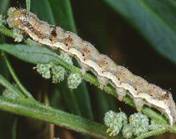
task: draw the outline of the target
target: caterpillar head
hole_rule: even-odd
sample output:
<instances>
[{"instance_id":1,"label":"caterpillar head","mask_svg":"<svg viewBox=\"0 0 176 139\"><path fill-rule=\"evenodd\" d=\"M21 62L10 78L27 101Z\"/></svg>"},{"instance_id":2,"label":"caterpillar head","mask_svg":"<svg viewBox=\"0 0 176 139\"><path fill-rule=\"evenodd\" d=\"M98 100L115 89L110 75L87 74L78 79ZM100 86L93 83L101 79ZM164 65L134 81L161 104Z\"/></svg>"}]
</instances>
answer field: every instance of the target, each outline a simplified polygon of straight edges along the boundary
<instances>
[{"instance_id":1,"label":"caterpillar head","mask_svg":"<svg viewBox=\"0 0 176 139\"><path fill-rule=\"evenodd\" d=\"M10 27L14 28L19 29L31 35L32 34L38 37L39 38L44 39L42 38L47 38L49 39L50 34L51 30L50 25L49 25L45 22L39 21L39 20L36 15L27 11L28 10L22 9L10 8L8 11L8 16L7 21Z\"/></svg>"},{"instance_id":2,"label":"caterpillar head","mask_svg":"<svg viewBox=\"0 0 176 139\"><path fill-rule=\"evenodd\" d=\"M26 13L25 10L20 10L13 7L9 8L8 12L8 16L7 21L10 27L15 28L22 29L20 28L21 22L25 20L25 18L24 18Z\"/></svg>"}]
</instances>

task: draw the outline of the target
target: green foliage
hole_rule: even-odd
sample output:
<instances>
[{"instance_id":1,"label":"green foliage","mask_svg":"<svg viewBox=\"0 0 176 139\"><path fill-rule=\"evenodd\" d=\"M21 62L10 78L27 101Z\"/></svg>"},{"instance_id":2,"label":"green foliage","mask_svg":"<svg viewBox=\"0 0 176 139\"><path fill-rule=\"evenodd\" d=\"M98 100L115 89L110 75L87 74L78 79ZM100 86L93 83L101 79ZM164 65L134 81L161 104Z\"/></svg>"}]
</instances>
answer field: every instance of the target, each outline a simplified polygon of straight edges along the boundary
<instances>
[{"instance_id":1,"label":"green foliage","mask_svg":"<svg viewBox=\"0 0 176 139\"><path fill-rule=\"evenodd\" d=\"M5 13L6 12L10 2L10 0L1 0L0 3L0 11L1 13Z\"/></svg>"},{"instance_id":2,"label":"green foliage","mask_svg":"<svg viewBox=\"0 0 176 139\"><path fill-rule=\"evenodd\" d=\"M27 45L23 45L19 44L20 45L15 45L1 44L1 50L5 51L24 61L29 62L35 64L41 63L42 64L48 63L57 59L58 59L58 55L52 51L51 51L44 47L37 47L33 45L31 46Z\"/></svg>"},{"instance_id":3,"label":"green foliage","mask_svg":"<svg viewBox=\"0 0 176 139\"><path fill-rule=\"evenodd\" d=\"M6 38L11 37L21 41L22 37L18 31L13 33L12 30L7 29L4 20L0 17L0 31L2 34L0 38L0 50L2 50L0 56L0 85L1 83L0 110L6 111L20 115L44 121L47 123L53 123L59 126L74 130L75 131L100 138L110 138L106 132L105 126L92 121L94 119L102 122L104 112L110 109L118 110L119 106L116 103L116 99L108 98L104 93L117 97L114 88L108 85L104 89L100 94L95 95L94 92L100 92L99 90L89 86L86 86L84 80L92 84L97 87L100 87L100 84L95 77L88 73L82 74L81 69L75 66L77 63L68 56L63 53L58 54L57 52L47 48L24 37L24 41L19 44ZM120 32L116 27L122 27L114 19L119 15L114 13L118 13L130 23L125 24L136 28L135 33L139 31L142 36L149 42L154 49L174 62L176 62L176 50L175 43L176 39L175 26L175 2L172 0L165 1L153 0L138 0L134 1L130 0L105 0L101 3L92 0L88 1L52 0L25 0L25 5L19 2L7 0L0 0L0 11L3 15L7 13L7 8L14 4L19 7L27 8L38 15L42 19L54 25L58 25L67 30L75 32L78 30L82 38L91 38L89 40L95 40L96 46L101 52L106 52L110 55L117 50L119 55L114 55L119 57L122 55L117 48L112 47L116 38L115 31ZM144 138L164 133L168 131L175 133L175 126L169 128L166 121L161 115L149 108L144 107L142 112L152 119L153 119L147 130L140 125L142 119L145 119L142 123L148 123L144 117L142 118L138 115L130 118L130 124L126 126L123 114L111 117L106 124L110 127L109 133L116 136L122 129L122 133L125 138L131 138L134 134L140 138ZM19 128L18 126L21 122L19 116L9 115L5 112L1 112L0 117L0 122L7 127L0 126L1 131L5 130L10 132L6 135L5 132L0 132L0 138L17 138ZM43 76L47 78L51 78L52 82L46 82L42 80L42 82L36 82L39 89L34 87L36 79L31 67L25 69L25 65L31 66L29 63L37 65L37 71ZM133 101L125 96L124 102L134 107ZM69 89L66 82L59 82L64 80L65 75L70 75L68 79ZM113 25L108 22L113 13ZM13 55L8 58L4 52ZM128 40L128 34L125 34L125 40ZM17 58L29 64L21 63ZM45 106L50 104L55 108ZM134 132L134 125L136 129L141 129ZM20 133L26 131L24 127ZM124 24L121 18L117 19ZM22 84L17 76L24 82ZM29 92L24 86L28 86ZM81 136L80 138L86 138L86 136ZM115 46L123 45L119 43ZM131 43L129 47L134 47ZM41 100L43 104L37 102ZM55 84L50 85L53 81ZM119 134L118 138L122 138ZM76 29L75 20L77 24ZM77 88L72 90L70 88ZM146 133L143 132L145 129ZM74 115L69 113L74 113Z\"/></svg>"},{"instance_id":4,"label":"green foliage","mask_svg":"<svg viewBox=\"0 0 176 139\"><path fill-rule=\"evenodd\" d=\"M53 15L55 19L56 24L60 25L61 26L66 30L73 31L71 32L76 32L76 27L73 15L74 13L72 12L71 1L69 0L49 0L50 5L53 12Z\"/></svg>"},{"instance_id":5,"label":"green foliage","mask_svg":"<svg viewBox=\"0 0 176 139\"><path fill-rule=\"evenodd\" d=\"M172 0L162 0L164 1L156 0L133 0L135 1L129 0L103 0L108 4L118 13L119 13L125 18L134 26L135 26L137 30L139 30L142 35L148 40L151 45L155 49L160 53L170 59L171 61L176 62L176 45L175 47L176 39L176 29L175 24L176 22L175 17L176 5L174 1Z\"/></svg>"}]
</instances>

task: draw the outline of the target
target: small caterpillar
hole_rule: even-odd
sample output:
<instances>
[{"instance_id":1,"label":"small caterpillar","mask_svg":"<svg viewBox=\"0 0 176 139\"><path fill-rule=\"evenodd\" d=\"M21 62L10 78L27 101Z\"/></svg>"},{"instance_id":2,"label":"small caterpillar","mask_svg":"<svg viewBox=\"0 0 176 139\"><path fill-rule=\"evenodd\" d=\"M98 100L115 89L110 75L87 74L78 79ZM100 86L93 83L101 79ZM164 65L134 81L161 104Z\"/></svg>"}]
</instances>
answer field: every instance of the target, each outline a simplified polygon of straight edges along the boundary
<instances>
[{"instance_id":1,"label":"small caterpillar","mask_svg":"<svg viewBox=\"0 0 176 139\"><path fill-rule=\"evenodd\" d=\"M175 103L170 92L164 90L153 84L148 83L147 81L140 77L133 74L126 68L122 66L114 64L116 63L107 56L99 53L99 51L90 43L81 39L80 37L73 33L68 31L64 31L61 27L57 27L50 25L47 23L38 19L36 15L24 9L9 8L7 21L10 27L16 28L21 30L30 36L34 40L40 43L48 46L54 49L58 49L67 53L70 55L75 57L78 61L83 69L86 71L90 70L96 75L98 79L106 85L107 83L111 83L118 93L119 100L122 100L127 93L134 101L137 109L140 111L144 104L150 107L152 107L165 114L165 115L169 120L170 125L173 125L176 121L176 108Z\"/></svg>"}]
</instances>

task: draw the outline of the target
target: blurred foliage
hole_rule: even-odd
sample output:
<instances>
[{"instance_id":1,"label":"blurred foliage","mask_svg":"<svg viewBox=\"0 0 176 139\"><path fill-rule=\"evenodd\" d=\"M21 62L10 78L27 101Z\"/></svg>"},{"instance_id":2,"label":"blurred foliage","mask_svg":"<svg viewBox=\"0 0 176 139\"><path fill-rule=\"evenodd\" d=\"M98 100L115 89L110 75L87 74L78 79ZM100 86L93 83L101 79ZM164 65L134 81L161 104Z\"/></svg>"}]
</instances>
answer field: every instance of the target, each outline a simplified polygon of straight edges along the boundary
<instances>
[{"instance_id":1,"label":"blurred foliage","mask_svg":"<svg viewBox=\"0 0 176 139\"><path fill-rule=\"evenodd\" d=\"M97 49L111 57L115 61L120 64L124 65L137 74L143 76L148 80L160 85L167 89L172 88L172 92L176 91L176 44L176 29L175 25L176 19L176 2L173 0L106 0L99 1L89 0L78 0L74 1L68 0L31 0L31 10L35 13L42 19L52 24L61 26L66 30L76 32L83 38L93 43ZM48 98L48 103L54 107L72 113L94 120L102 122L103 117L105 112L111 109L118 111L118 106L130 114L133 110L127 108L122 104L117 102L116 99L106 95L96 88L87 84L83 83L75 90L70 90L64 82L58 85L52 85L50 82L43 79L31 69L33 65L22 62L14 57L10 57L13 66L19 77L23 83L38 100L46 103L46 95ZM27 138L39 138L43 137L47 138L52 131L46 132L52 128L50 124L41 123L41 122L3 112L0 112L0 126L0 138ZM16 7L25 8L25 0L0 0L0 13L6 14L8 7L14 6ZM87 138L87 136L81 136L71 131L65 132L67 130L56 126L55 135L66 137L69 133L71 138ZM0 58L0 73L4 75L10 80L11 79L4 61ZM26 60L24 57L22 61L33 61L30 63L38 63L34 53L31 55L26 55ZM0 36L0 41L13 43L13 41ZM49 59L47 56L42 58L45 62ZM14 56L18 57L25 54L24 52ZM10 48L12 52L15 48ZM55 55L53 52L51 55Z\"/></svg>"},{"instance_id":2,"label":"blurred foliage","mask_svg":"<svg viewBox=\"0 0 176 139\"><path fill-rule=\"evenodd\" d=\"M137 0L133 1L127 0L122 1L120 0L119 1L113 0L103 0L105 1L116 11L121 14L132 24L137 28L140 32L152 45L156 50L171 60L171 61L176 62L176 57L175 53L176 49L175 42L176 44L176 29L175 25L176 21L175 16L176 5L175 1L171 0L163 0L162 2L159 0Z\"/></svg>"}]
</instances>

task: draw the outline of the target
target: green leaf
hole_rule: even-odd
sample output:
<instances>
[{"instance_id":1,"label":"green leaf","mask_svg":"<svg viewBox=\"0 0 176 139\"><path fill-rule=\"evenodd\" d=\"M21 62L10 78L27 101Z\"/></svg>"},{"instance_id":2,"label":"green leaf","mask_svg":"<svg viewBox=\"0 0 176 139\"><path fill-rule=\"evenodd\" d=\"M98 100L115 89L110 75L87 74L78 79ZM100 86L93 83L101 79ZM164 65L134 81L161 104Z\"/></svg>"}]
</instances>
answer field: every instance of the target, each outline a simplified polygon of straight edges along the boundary
<instances>
[{"instance_id":1,"label":"green leaf","mask_svg":"<svg viewBox=\"0 0 176 139\"><path fill-rule=\"evenodd\" d=\"M18 122L18 118L15 118L13 122L12 129L12 139L17 139L17 130Z\"/></svg>"},{"instance_id":2,"label":"green leaf","mask_svg":"<svg viewBox=\"0 0 176 139\"><path fill-rule=\"evenodd\" d=\"M158 51L158 52L166 57L172 61L176 63L176 45L175 47L176 41L176 26L175 28L176 21L176 17L175 19L176 13L176 2L172 0L162 0L164 1L158 0L103 0L106 2L116 11L122 15L134 26L135 26L138 31L150 42L152 47Z\"/></svg>"},{"instance_id":3,"label":"green leaf","mask_svg":"<svg viewBox=\"0 0 176 139\"><path fill-rule=\"evenodd\" d=\"M9 53L10 54L22 60L30 63L37 64L48 63L52 61L58 61L58 56L56 53L51 50L44 47L40 47L32 45L32 46L17 44L19 45L1 44L0 46L0 50L2 50ZM76 90L79 92L75 92L75 94L72 93L74 92L70 92L66 98L67 99L69 99L69 103L71 103L67 106L72 105L74 105L70 99L69 96L77 95L79 104L74 104L77 105L81 108L81 110L82 114L87 117L92 118L92 112L91 110L89 97L88 92L85 92L85 93L81 90ZM64 93L68 93L68 89L67 91L62 92ZM75 110L75 112L77 111L78 113L78 110ZM72 101L75 102L75 100ZM73 98L75 98L74 96ZM82 101L83 100L85 101ZM75 107L76 109L76 106Z\"/></svg>"},{"instance_id":4,"label":"green leaf","mask_svg":"<svg viewBox=\"0 0 176 139\"><path fill-rule=\"evenodd\" d=\"M1 64L0 69L0 74L1 74L7 78L9 79L10 77L8 69L4 60L0 60L0 66Z\"/></svg>"},{"instance_id":5,"label":"green leaf","mask_svg":"<svg viewBox=\"0 0 176 139\"><path fill-rule=\"evenodd\" d=\"M60 86L56 86L53 91L52 95L50 97L50 102L51 100L50 105L51 106L55 108L57 108L61 110L64 110L64 105L63 107L64 103L63 105L62 100L63 99L61 95L61 93L58 87Z\"/></svg>"},{"instance_id":6,"label":"green leaf","mask_svg":"<svg viewBox=\"0 0 176 139\"><path fill-rule=\"evenodd\" d=\"M115 137L109 137L107 133L106 132L106 128L104 125L85 119L78 116L74 115L58 110L52 108L48 106L43 105L39 103L34 103L28 100L24 99L16 99L16 100L8 98L2 97L0 95L0 109L2 110L11 112L17 114L44 121L63 127L74 130L75 131L90 135L94 136L95 137L104 139L111 138L117 138Z\"/></svg>"},{"instance_id":7,"label":"green leaf","mask_svg":"<svg viewBox=\"0 0 176 139\"><path fill-rule=\"evenodd\" d=\"M6 12L8 5L9 7L10 0L0 0L0 13L2 13Z\"/></svg>"},{"instance_id":8,"label":"green leaf","mask_svg":"<svg viewBox=\"0 0 176 139\"><path fill-rule=\"evenodd\" d=\"M23 94L21 93L23 92L21 92L15 87L7 80L1 75L0 76L0 85L2 85L3 86L11 92L13 92L15 93L11 95L15 95L13 96L18 97L24 98Z\"/></svg>"},{"instance_id":9,"label":"green leaf","mask_svg":"<svg viewBox=\"0 0 176 139\"><path fill-rule=\"evenodd\" d=\"M39 18L48 22L51 24L55 24L55 21L51 7L48 1L49 0L31 0L31 11L35 13Z\"/></svg>"},{"instance_id":10,"label":"green leaf","mask_svg":"<svg viewBox=\"0 0 176 139\"><path fill-rule=\"evenodd\" d=\"M58 55L50 50L44 47L37 47L33 45L34 46L22 45L15 45L5 44L1 44L0 47L0 49L24 61L35 64L42 63L47 63L57 59L57 57Z\"/></svg>"},{"instance_id":11,"label":"green leaf","mask_svg":"<svg viewBox=\"0 0 176 139\"><path fill-rule=\"evenodd\" d=\"M6 65L4 60L2 58L1 60L2 54L0 51L0 60L1 58L0 62L1 68L0 69L0 73L6 76L7 77L9 77L9 74L8 69ZM0 0L0 14L4 14L6 12L10 2L10 0ZM0 42L4 42L5 39L3 35L2 37L0 33ZM0 32L1 32L3 27L1 24ZM7 29L6 31L8 32Z\"/></svg>"},{"instance_id":12,"label":"green leaf","mask_svg":"<svg viewBox=\"0 0 176 139\"><path fill-rule=\"evenodd\" d=\"M12 138L13 134L12 136L13 132L12 134L13 129L12 124L13 123L15 119L15 115L7 113L7 112L0 111L0 132L1 130L0 134L0 138ZM0 73L4 75L9 78L9 73L6 65L4 60L1 58L2 54L0 51L0 59L1 57L0 63L1 67L0 65ZM10 0L0 0L0 14L5 14L5 12L6 12L10 2ZM0 34L0 39L1 42L4 41L4 37L3 36L2 38ZM0 85L0 89L2 92L2 89Z\"/></svg>"},{"instance_id":13,"label":"green leaf","mask_svg":"<svg viewBox=\"0 0 176 139\"><path fill-rule=\"evenodd\" d=\"M30 10L31 4L31 0L26 0L26 8L29 12Z\"/></svg>"},{"instance_id":14,"label":"green leaf","mask_svg":"<svg viewBox=\"0 0 176 139\"><path fill-rule=\"evenodd\" d=\"M71 32L76 32L76 28L73 16L72 8L71 5L70 0L48 0L52 8L54 17L57 24L58 24L64 28L66 30L73 31Z\"/></svg>"}]
</instances>

